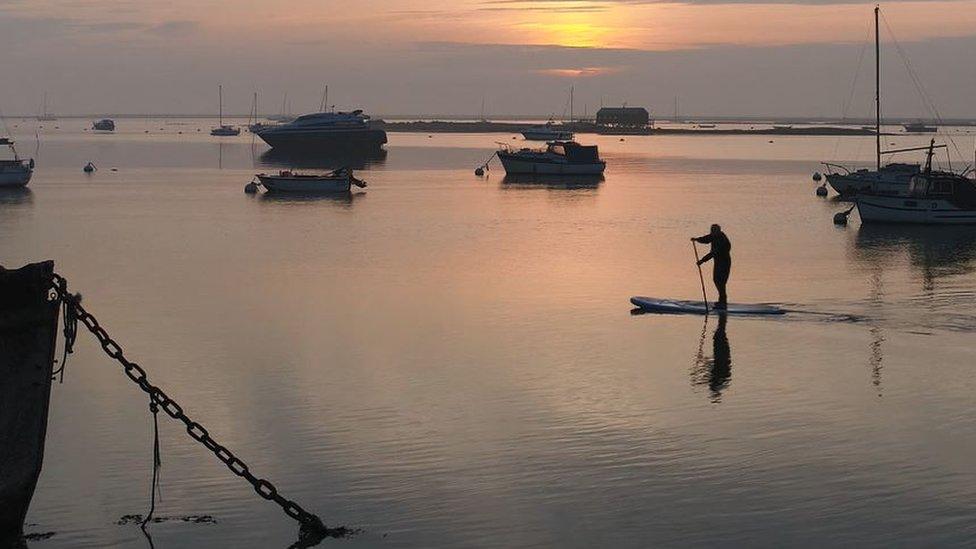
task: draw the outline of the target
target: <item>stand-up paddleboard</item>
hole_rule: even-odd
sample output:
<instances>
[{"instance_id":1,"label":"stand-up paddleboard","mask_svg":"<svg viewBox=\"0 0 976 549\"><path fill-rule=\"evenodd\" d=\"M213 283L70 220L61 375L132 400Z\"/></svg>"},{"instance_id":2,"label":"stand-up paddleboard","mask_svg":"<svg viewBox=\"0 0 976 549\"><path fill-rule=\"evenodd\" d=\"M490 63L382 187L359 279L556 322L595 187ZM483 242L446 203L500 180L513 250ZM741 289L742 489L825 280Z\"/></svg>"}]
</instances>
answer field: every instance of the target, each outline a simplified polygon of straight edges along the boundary
<instances>
[{"instance_id":1,"label":"stand-up paddleboard","mask_svg":"<svg viewBox=\"0 0 976 549\"><path fill-rule=\"evenodd\" d=\"M755 304L739 304L729 303L726 310L715 310L711 305L706 309L705 304L701 301L662 299L649 297L637 296L630 299L632 304L647 312L679 314L698 314L715 313L745 315L778 315L785 314L786 310L771 305Z\"/></svg>"}]
</instances>

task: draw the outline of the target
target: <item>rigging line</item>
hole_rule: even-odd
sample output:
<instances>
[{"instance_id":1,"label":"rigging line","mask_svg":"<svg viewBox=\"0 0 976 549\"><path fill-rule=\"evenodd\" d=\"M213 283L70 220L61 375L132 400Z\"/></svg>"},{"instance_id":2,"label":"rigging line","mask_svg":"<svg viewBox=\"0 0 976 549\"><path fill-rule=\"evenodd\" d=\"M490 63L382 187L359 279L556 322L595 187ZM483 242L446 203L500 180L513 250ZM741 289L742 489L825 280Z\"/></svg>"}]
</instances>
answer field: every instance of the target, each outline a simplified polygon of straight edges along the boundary
<instances>
[{"instance_id":1,"label":"rigging line","mask_svg":"<svg viewBox=\"0 0 976 549\"><path fill-rule=\"evenodd\" d=\"M868 28L858 56L857 64L852 81L849 95L842 107L842 121L846 119L853 104L856 93L857 84L862 67L864 55L871 40L871 35L870 28ZM834 140L833 149L831 155L832 158L836 158L842 136L837 136Z\"/></svg>"},{"instance_id":2,"label":"rigging line","mask_svg":"<svg viewBox=\"0 0 976 549\"><path fill-rule=\"evenodd\" d=\"M882 11L881 16L887 30L903 62L917 92L922 100L923 105L942 127L944 121L932 98L927 92L919 76L915 71L907 54L902 47L885 16ZM963 155L957 144L950 134L947 133L943 134L959 155Z\"/></svg>"}]
</instances>

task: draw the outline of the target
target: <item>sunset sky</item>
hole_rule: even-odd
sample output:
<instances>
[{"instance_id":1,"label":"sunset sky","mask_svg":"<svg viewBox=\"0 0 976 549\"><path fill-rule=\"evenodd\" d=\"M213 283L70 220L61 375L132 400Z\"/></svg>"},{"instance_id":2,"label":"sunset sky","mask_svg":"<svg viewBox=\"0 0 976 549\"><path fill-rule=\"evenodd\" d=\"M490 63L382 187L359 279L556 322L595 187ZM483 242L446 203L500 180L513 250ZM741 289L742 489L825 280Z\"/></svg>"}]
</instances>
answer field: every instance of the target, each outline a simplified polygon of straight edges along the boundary
<instances>
[{"instance_id":1,"label":"sunset sky","mask_svg":"<svg viewBox=\"0 0 976 549\"><path fill-rule=\"evenodd\" d=\"M489 114L561 115L566 108L569 85L575 85L577 111L624 102L653 108L658 116L670 116L675 95L686 114L841 116L858 75L849 114L870 115L872 50L863 48L871 38L872 4L808 0L785 3L709 0L674 3L639 0L389 0L335 1L184 0L124 2L104 0L0 0L0 54L5 78L0 79L0 108L5 113L37 113L45 90L54 112L208 113L216 111L216 84L224 84L227 111L248 112L253 91L260 93L262 111L277 112L287 90L295 112L316 109L324 84L330 85L330 104L385 114L477 114L485 97ZM894 2L883 5L884 16L943 116L975 116L976 80L976 0L934 2ZM929 117L886 30L884 59L886 111L893 115Z\"/></svg>"}]
</instances>

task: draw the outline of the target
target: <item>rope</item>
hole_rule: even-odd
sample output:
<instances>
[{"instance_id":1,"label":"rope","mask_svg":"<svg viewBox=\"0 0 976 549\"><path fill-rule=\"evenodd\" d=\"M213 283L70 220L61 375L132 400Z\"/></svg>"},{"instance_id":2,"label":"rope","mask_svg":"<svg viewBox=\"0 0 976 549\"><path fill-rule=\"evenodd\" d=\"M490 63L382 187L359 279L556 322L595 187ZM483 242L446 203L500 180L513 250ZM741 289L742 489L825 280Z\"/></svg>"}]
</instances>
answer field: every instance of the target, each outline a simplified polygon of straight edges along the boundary
<instances>
[{"instance_id":1,"label":"rope","mask_svg":"<svg viewBox=\"0 0 976 549\"><path fill-rule=\"evenodd\" d=\"M62 300L63 316L64 347L62 358L58 369L52 373L52 378L57 375L59 383L63 383L64 373L68 355L73 353L73 348L77 335L77 312L75 308L72 304L75 301L67 300ZM80 301L80 293L74 297L76 301ZM60 289L67 294L66 286Z\"/></svg>"},{"instance_id":2,"label":"rope","mask_svg":"<svg viewBox=\"0 0 976 549\"><path fill-rule=\"evenodd\" d=\"M148 512L141 524L141 528L145 529L146 525L151 521L154 514L159 484L159 471L161 467L161 460L158 417L159 408L155 400L151 395L149 407L153 417L153 470L151 486L151 490L150 507Z\"/></svg>"}]
</instances>

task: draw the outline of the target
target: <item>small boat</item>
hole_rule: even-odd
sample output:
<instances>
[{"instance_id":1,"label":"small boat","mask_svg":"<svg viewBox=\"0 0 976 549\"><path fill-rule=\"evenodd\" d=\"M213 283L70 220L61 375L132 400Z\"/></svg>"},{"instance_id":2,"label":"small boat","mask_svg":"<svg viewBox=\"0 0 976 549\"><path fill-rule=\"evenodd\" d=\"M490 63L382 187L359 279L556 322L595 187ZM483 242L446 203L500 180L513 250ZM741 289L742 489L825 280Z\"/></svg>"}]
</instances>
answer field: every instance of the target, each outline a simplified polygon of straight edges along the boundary
<instances>
[{"instance_id":1,"label":"small boat","mask_svg":"<svg viewBox=\"0 0 976 549\"><path fill-rule=\"evenodd\" d=\"M574 134L570 131L565 130L551 120L546 123L547 124L529 127L521 132L525 140L542 141L568 141L574 139Z\"/></svg>"},{"instance_id":2,"label":"small boat","mask_svg":"<svg viewBox=\"0 0 976 549\"><path fill-rule=\"evenodd\" d=\"M535 149L523 148L519 150L513 150L506 143L496 154L501 162L507 174L517 175L522 174L581 175L595 175L604 173L606 162L600 159L597 146L584 146L572 141L555 141L548 144L545 149Z\"/></svg>"},{"instance_id":3,"label":"small boat","mask_svg":"<svg viewBox=\"0 0 976 549\"><path fill-rule=\"evenodd\" d=\"M968 224L976 224L976 182L965 175L951 172L933 170L931 163L935 148L934 141L930 144L925 169L910 179L907 193L901 196L866 194L859 194L855 201L862 223L936 224L941 225Z\"/></svg>"},{"instance_id":4,"label":"small boat","mask_svg":"<svg viewBox=\"0 0 976 549\"><path fill-rule=\"evenodd\" d=\"M790 125L772 125L773 130L783 131L792 130L794 126Z\"/></svg>"},{"instance_id":5,"label":"small boat","mask_svg":"<svg viewBox=\"0 0 976 549\"><path fill-rule=\"evenodd\" d=\"M928 125L921 121L918 121L903 125L904 130L909 133L934 133L938 131L938 127L936 126Z\"/></svg>"},{"instance_id":6,"label":"small boat","mask_svg":"<svg viewBox=\"0 0 976 549\"><path fill-rule=\"evenodd\" d=\"M302 174L287 170L280 171L276 174L257 174L256 176L260 183L269 192L325 193L349 193L352 185L362 188L366 187L366 182L355 178L351 169L347 168L342 168L326 174Z\"/></svg>"},{"instance_id":7,"label":"small boat","mask_svg":"<svg viewBox=\"0 0 976 549\"><path fill-rule=\"evenodd\" d=\"M240 128L223 124L222 117L222 85L218 85L219 99L219 118L218 127L212 129L210 133L213 136L238 136L241 132Z\"/></svg>"},{"instance_id":8,"label":"small boat","mask_svg":"<svg viewBox=\"0 0 976 549\"><path fill-rule=\"evenodd\" d=\"M94 130L111 132L115 130L115 122L112 120L107 118L93 122L92 126Z\"/></svg>"},{"instance_id":9,"label":"small boat","mask_svg":"<svg viewBox=\"0 0 976 549\"><path fill-rule=\"evenodd\" d=\"M0 158L0 188L17 188L24 187L30 182L34 167L34 159L21 159L18 155L14 146L14 142L9 138L0 138L0 146L6 146L10 152L11 158Z\"/></svg>"},{"instance_id":10,"label":"small boat","mask_svg":"<svg viewBox=\"0 0 976 549\"><path fill-rule=\"evenodd\" d=\"M716 128L716 124L697 124L697 128L704 129L711 129Z\"/></svg>"}]
</instances>

